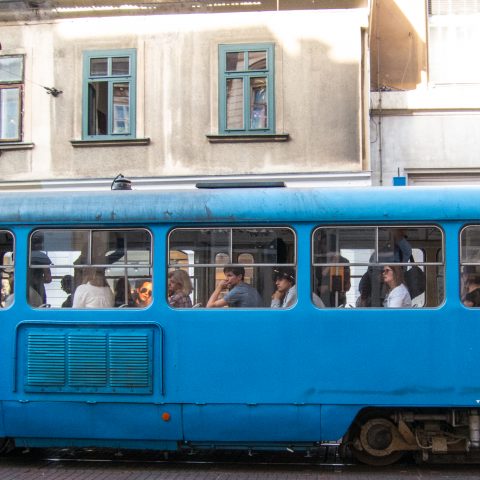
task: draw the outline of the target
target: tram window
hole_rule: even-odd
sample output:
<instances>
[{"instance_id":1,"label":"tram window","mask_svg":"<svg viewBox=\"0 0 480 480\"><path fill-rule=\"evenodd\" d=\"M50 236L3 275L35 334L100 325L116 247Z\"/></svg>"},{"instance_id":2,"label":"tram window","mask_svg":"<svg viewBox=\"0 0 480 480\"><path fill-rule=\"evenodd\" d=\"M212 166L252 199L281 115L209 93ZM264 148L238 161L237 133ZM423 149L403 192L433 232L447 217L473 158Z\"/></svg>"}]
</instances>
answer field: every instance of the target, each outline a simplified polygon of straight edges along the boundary
<instances>
[{"instance_id":1,"label":"tram window","mask_svg":"<svg viewBox=\"0 0 480 480\"><path fill-rule=\"evenodd\" d=\"M480 226L473 225L464 228L461 232L460 237L460 243L461 247L460 258L461 263L460 267L461 283L461 287L460 296L463 303L466 307L480 307Z\"/></svg>"},{"instance_id":2,"label":"tram window","mask_svg":"<svg viewBox=\"0 0 480 480\"><path fill-rule=\"evenodd\" d=\"M275 282L275 271L289 269L294 285L296 258L295 253L295 236L291 228L269 227L257 227L253 228L226 228L200 229L179 228L172 231L169 236L169 275L176 270L184 270L189 277L192 290L186 303L199 307L206 307L213 294L219 285L224 288L218 294L217 300L225 299L226 306L242 306L248 308L270 307L272 299L272 295L277 289ZM233 281L243 278L241 289L245 290L246 304L237 303L236 295L240 289L235 290L232 281L225 287L224 282L230 273L224 271L225 267L232 268L237 278ZM166 299L172 307L180 306L171 300L175 293L171 286ZM188 257L188 264L183 260ZM177 290L181 290L180 283Z\"/></svg>"},{"instance_id":3,"label":"tram window","mask_svg":"<svg viewBox=\"0 0 480 480\"><path fill-rule=\"evenodd\" d=\"M415 307L438 306L443 300L443 279L444 275L443 238L441 230L434 226L393 226L385 227L375 226L361 227L320 227L313 233L312 286L312 300L315 305L328 308L349 307Z\"/></svg>"},{"instance_id":4,"label":"tram window","mask_svg":"<svg viewBox=\"0 0 480 480\"><path fill-rule=\"evenodd\" d=\"M1 288L1 292L0 307L4 308L8 307L13 303L14 297L14 240L13 235L9 232L0 230L0 254Z\"/></svg>"},{"instance_id":5,"label":"tram window","mask_svg":"<svg viewBox=\"0 0 480 480\"><path fill-rule=\"evenodd\" d=\"M48 306L54 308L68 307L81 308L146 307L152 302L152 261L151 234L143 229L104 230L94 229L52 229L34 231L31 236L28 275L28 300L30 305L34 307Z\"/></svg>"}]
</instances>

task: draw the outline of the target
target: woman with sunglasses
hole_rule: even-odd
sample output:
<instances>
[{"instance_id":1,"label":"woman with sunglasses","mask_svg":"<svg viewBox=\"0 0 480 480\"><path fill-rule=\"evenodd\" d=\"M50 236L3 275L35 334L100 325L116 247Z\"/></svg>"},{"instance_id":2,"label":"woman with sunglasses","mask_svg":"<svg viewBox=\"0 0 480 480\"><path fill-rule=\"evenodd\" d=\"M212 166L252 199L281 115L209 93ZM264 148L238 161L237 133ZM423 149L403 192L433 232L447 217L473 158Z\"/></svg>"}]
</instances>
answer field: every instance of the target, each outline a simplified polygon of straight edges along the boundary
<instances>
[{"instance_id":1,"label":"woman with sunglasses","mask_svg":"<svg viewBox=\"0 0 480 480\"><path fill-rule=\"evenodd\" d=\"M152 282L149 280L143 280L138 283L135 293L134 307L139 308L144 308L150 305L152 300Z\"/></svg>"},{"instance_id":2,"label":"woman with sunglasses","mask_svg":"<svg viewBox=\"0 0 480 480\"><path fill-rule=\"evenodd\" d=\"M410 295L406 286L404 283L403 270L402 266L390 265L385 265L382 272L383 282L386 284L388 291L383 303L383 306L387 308L407 308L412 307L412 303Z\"/></svg>"}]
</instances>

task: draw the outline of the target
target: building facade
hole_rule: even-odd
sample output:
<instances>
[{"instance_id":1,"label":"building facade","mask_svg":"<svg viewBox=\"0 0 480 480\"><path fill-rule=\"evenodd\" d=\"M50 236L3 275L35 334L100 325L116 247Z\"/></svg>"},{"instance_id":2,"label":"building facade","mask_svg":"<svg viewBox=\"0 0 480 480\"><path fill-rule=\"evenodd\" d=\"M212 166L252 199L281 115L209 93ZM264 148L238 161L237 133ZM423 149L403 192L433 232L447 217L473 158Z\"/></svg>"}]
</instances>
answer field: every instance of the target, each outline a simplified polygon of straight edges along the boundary
<instances>
[{"instance_id":1,"label":"building facade","mask_svg":"<svg viewBox=\"0 0 480 480\"><path fill-rule=\"evenodd\" d=\"M0 187L5 188L98 188L121 172L143 188L172 185L191 186L196 180L216 176L234 178L284 179L290 185L371 185L369 117L369 24L370 6L367 0L318 1L216 2L199 1L179 2L158 0L124 7L120 1L110 1L104 7L98 2L72 1L0 2Z\"/></svg>"},{"instance_id":2,"label":"building facade","mask_svg":"<svg viewBox=\"0 0 480 480\"><path fill-rule=\"evenodd\" d=\"M473 0L431 0L425 1L397 0L373 0L371 7L370 31L371 97L371 160L373 185L390 185L394 176L404 177L409 185L480 183L480 61L477 50L480 39L480 2Z\"/></svg>"}]
</instances>

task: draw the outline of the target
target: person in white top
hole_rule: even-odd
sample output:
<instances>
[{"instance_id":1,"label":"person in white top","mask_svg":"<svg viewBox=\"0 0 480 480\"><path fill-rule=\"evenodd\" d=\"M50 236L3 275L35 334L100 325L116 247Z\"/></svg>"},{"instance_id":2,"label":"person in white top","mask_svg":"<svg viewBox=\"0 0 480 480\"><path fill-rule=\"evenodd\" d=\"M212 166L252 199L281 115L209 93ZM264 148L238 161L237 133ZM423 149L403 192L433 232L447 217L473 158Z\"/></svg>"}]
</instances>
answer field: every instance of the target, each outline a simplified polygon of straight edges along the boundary
<instances>
[{"instance_id":1,"label":"person in white top","mask_svg":"<svg viewBox=\"0 0 480 480\"><path fill-rule=\"evenodd\" d=\"M282 267L284 268L274 270L276 289L272 296L271 308L287 308L292 306L296 303L297 295L295 282L294 269L290 267Z\"/></svg>"},{"instance_id":2,"label":"person in white top","mask_svg":"<svg viewBox=\"0 0 480 480\"><path fill-rule=\"evenodd\" d=\"M382 274L383 281L388 286L388 292L382 305L387 308L408 308L412 307L412 303L410 295L407 288L403 282L403 269L401 266L391 265L385 265Z\"/></svg>"},{"instance_id":3,"label":"person in white top","mask_svg":"<svg viewBox=\"0 0 480 480\"><path fill-rule=\"evenodd\" d=\"M104 269L92 267L85 270L83 283L77 287L74 293L73 303L72 308L114 308L114 295L105 278Z\"/></svg>"}]
</instances>

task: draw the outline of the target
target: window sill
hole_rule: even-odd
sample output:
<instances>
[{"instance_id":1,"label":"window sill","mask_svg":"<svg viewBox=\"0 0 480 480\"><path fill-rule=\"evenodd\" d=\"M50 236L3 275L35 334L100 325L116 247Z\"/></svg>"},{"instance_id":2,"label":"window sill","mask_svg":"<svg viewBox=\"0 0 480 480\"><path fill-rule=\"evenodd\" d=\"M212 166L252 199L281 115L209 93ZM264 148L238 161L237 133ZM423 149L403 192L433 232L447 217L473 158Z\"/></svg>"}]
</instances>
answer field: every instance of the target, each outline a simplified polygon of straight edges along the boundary
<instances>
[{"instance_id":1,"label":"window sill","mask_svg":"<svg viewBox=\"0 0 480 480\"><path fill-rule=\"evenodd\" d=\"M72 140L70 141L73 147L79 148L88 147L101 147L124 146L142 146L150 144L150 138L136 138L134 139L124 139L102 140Z\"/></svg>"},{"instance_id":2,"label":"window sill","mask_svg":"<svg viewBox=\"0 0 480 480\"><path fill-rule=\"evenodd\" d=\"M268 142L285 142L289 140L289 134L264 134L246 135L225 134L221 135L205 135L210 143L245 143Z\"/></svg>"},{"instance_id":3,"label":"window sill","mask_svg":"<svg viewBox=\"0 0 480 480\"><path fill-rule=\"evenodd\" d=\"M0 152L14 150L26 150L33 149L34 145L33 143L15 142L0 142Z\"/></svg>"}]
</instances>

